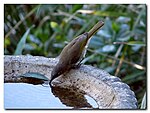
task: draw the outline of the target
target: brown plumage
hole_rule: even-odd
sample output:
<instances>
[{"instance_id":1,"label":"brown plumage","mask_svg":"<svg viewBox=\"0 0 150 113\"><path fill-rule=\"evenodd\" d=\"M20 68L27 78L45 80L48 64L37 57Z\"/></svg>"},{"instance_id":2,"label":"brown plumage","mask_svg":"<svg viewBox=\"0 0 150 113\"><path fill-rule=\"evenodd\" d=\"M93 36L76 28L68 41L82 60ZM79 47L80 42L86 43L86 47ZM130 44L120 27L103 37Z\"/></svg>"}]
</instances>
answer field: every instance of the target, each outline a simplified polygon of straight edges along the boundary
<instances>
[{"instance_id":1,"label":"brown plumage","mask_svg":"<svg viewBox=\"0 0 150 113\"><path fill-rule=\"evenodd\" d=\"M69 43L68 42L68 46L67 44L62 51L59 56L59 61L57 65L56 65L52 71L51 76L50 85L52 81L52 80L64 73L67 72L74 67L78 66L85 55L88 43L92 35L96 33L96 31L104 25L104 22L100 21L90 30L90 31L83 34L74 39Z\"/></svg>"}]
</instances>

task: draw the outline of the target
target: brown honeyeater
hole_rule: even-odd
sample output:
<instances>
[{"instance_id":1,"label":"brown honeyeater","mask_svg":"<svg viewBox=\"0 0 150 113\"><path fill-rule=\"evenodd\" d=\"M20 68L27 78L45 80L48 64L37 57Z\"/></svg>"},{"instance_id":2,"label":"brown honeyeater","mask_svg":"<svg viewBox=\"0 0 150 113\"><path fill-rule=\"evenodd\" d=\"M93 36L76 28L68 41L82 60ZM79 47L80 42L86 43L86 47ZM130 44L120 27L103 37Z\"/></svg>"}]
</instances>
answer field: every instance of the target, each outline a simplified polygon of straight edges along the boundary
<instances>
[{"instance_id":1,"label":"brown honeyeater","mask_svg":"<svg viewBox=\"0 0 150 113\"><path fill-rule=\"evenodd\" d=\"M59 60L58 62L52 71L51 76L50 85L52 81L56 78L62 74L64 74L64 73L69 71L71 69L75 67L79 67L81 62L83 59L86 53L87 47L90 40L93 34L94 35L104 24L104 22L103 21L99 21L89 32L86 32L82 34L75 38L65 46L59 56Z\"/></svg>"}]
</instances>

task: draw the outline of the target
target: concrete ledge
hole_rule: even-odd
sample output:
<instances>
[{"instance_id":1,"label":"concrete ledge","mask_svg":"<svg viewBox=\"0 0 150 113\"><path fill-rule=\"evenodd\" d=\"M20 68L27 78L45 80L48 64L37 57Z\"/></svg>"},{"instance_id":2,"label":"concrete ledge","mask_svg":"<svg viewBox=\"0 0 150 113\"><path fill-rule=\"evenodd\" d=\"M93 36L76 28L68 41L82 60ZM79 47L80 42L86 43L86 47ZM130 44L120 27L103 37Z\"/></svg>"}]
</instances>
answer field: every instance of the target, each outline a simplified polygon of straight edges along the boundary
<instances>
[{"instance_id":1,"label":"concrete ledge","mask_svg":"<svg viewBox=\"0 0 150 113\"><path fill-rule=\"evenodd\" d=\"M73 69L68 72L65 76L61 76L55 79L53 83L53 84L64 88L71 88L75 87L80 92L86 93L87 94L93 98L97 103L100 109L137 109L137 101L134 93L127 84L123 83L120 79L116 77L111 75L105 71L91 66L86 65L82 65L79 69ZM51 58L47 58L39 56L22 56L24 55L18 56L6 56L8 55L4 56L4 82L18 82L23 80L21 76L19 75L31 72L43 74L46 78L50 79L51 77L51 72L53 68L57 63L59 59ZM59 84L55 83L55 81L59 81Z\"/></svg>"}]
</instances>

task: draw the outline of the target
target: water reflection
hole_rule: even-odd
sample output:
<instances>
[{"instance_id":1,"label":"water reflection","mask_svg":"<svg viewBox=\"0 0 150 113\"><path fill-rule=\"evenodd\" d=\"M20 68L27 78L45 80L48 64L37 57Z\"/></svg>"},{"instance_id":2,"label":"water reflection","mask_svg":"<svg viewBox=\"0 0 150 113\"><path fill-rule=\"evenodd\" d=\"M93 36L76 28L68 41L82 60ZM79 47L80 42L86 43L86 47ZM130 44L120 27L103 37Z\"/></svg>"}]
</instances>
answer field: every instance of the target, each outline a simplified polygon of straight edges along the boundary
<instances>
[{"instance_id":1,"label":"water reflection","mask_svg":"<svg viewBox=\"0 0 150 113\"><path fill-rule=\"evenodd\" d=\"M42 85L40 84L36 85L25 83L5 83L4 86L4 105L5 109L71 109L84 108L88 108L92 109L93 108L97 108L97 105L95 101L90 97L82 93L80 93L74 88L70 89L57 87L50 88L49 83L47 86L46 84Z\"/></svg>"},{"instance_id":2,"label":"water reflection","mask_svg":"<svg viewBox=\"0 0 150 113\"><path fill-rule=\"evenodd\" d=\"M77 89L73 88L73 90L65 88L56 87L52 87L52 92L55 96L59 98L61 102L67 106L73 107L74 109L79 108L92 108L92 104L91 106L90 103L88 103L86 98L85 98L84 94L77 92Z\"/></svg>"}]
</instances>

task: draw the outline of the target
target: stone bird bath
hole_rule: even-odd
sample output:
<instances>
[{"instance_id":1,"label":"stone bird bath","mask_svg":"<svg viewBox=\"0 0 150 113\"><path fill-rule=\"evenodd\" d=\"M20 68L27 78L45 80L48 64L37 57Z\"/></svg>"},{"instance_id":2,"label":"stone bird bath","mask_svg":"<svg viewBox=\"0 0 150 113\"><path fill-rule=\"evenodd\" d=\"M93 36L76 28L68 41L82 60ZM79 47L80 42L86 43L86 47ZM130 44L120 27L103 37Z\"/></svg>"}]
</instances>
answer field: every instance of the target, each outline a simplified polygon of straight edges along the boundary
<instances>
[{"instance_id":1,"label":"stone bird bath","mask_svg":"<svg viewBox=\"0 0 150 113\"><path fill-rule=\"evenodd\" d=\"M75 91L79 92L84 93L88 95L94 99L97 103L98 107L98 109L137 109L137 101L134 93L127 84L123 83L119 78L111 75L105 71L88 65L83 65L79 68L70 70L65 76L61 76L55 79L53 83L55 86L74 90L73 88L78 89ZM4 82L19 82L24 81L24 78L19 75L31 72L38 73L39 73L43 75L48 79L52 78L51 77L51 71L58 61L58 59L52 58L48 58L37 56L22 56L24 55L18 56L6 56L8 55L4 56Z\"/></svg>"}]
</instances>

